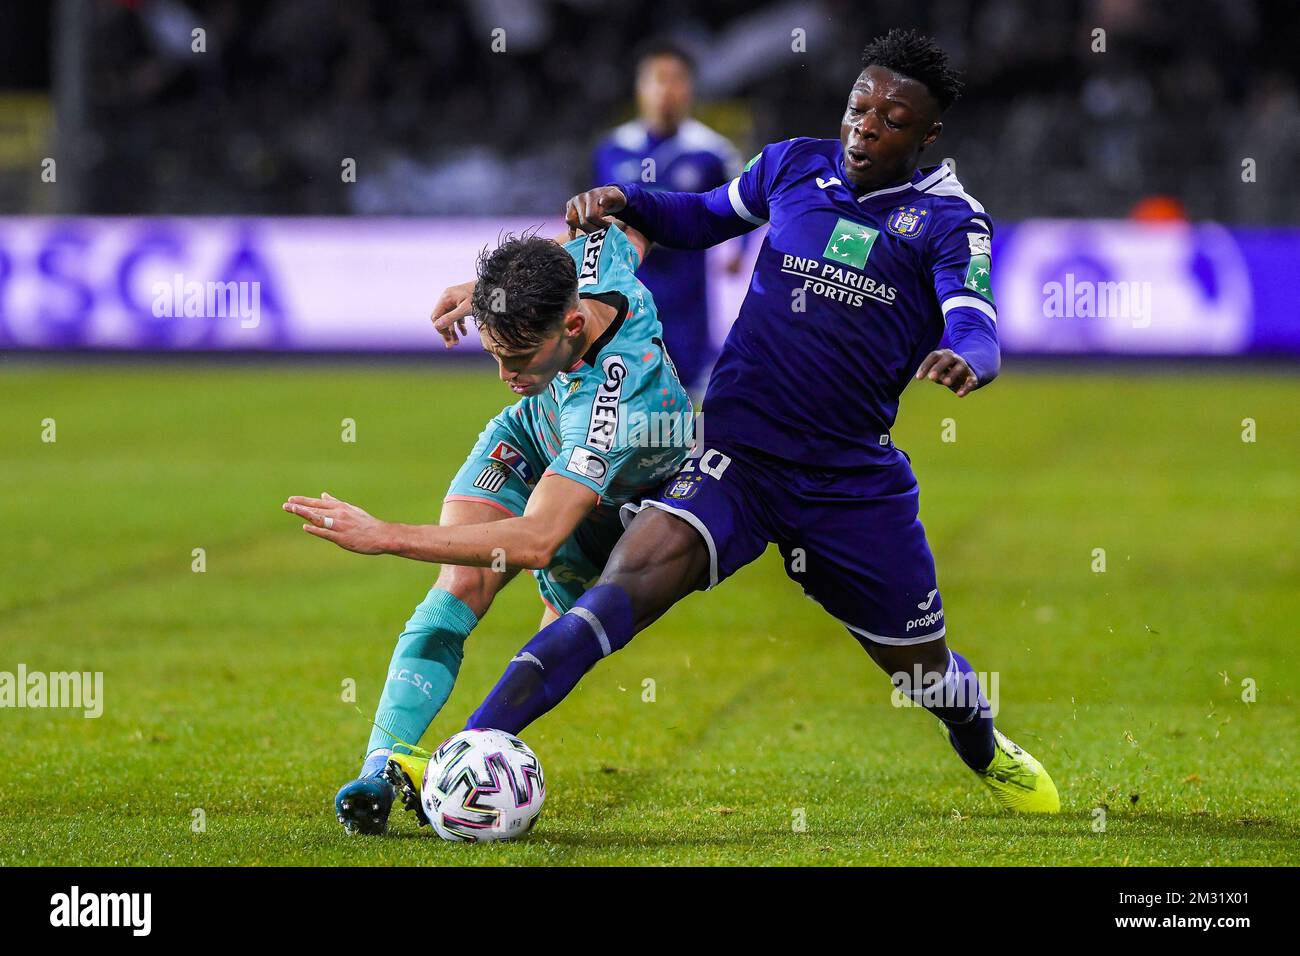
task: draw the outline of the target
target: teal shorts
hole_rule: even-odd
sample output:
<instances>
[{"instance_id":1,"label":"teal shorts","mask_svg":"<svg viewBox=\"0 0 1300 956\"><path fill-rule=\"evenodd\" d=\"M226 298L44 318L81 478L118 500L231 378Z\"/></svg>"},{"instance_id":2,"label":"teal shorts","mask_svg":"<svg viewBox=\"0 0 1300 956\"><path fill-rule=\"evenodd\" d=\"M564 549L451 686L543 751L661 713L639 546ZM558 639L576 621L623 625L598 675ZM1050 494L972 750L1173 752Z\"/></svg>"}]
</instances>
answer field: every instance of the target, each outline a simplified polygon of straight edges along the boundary
<instances>
[{"instance_id":1,"label":"teal shorts","mask_svg":"<svg viewBox=\"0 0 1300 956\"><path fill-rule=\"evenodd\" d=\"M445 500L475 501L491 505L512 516L522 516L533 487L545 471L554 456L544 455L525 425L511 413L516 406L510 406L490 421L450 485ZM544 569L533 571L543 602L558 613L566 613L601 574L612 547L592 546L601 536L583 535L586 547L580 545L577 532L560 546L550 564Z\"/></svg>"}]
</instances>

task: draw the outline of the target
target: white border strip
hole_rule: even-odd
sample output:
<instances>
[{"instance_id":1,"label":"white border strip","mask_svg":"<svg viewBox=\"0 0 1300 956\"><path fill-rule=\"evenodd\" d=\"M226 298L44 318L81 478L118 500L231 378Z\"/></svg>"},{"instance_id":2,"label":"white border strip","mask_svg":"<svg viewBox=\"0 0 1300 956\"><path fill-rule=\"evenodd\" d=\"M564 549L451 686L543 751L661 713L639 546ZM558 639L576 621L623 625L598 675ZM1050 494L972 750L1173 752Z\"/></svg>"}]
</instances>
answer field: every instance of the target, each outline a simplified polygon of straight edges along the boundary
<instances>
[{"instance_id":1,"label":"white border strip","mask_svg":"<svg viewBox=\"0 0 1300 956\"><path fill-rule=\"evenodd\" d=\"M915 188L919 191L925 191L951 174L952 170L946 163L940 163L940 167L920 182L915 184Z\"/></svg>"},{"instance_id":2,"label":"white border strip","mask_svg":"<svg viewBox=\"0 0 1300 956\"><path fill-rule=\"evenodd\" d=\"M735 177L728 186L728 196L734 212L743 219L754 225L763 225L768 221L754 216L746 207L740 195L739 186L740 177Z\"/></svg>"},{"instance_id":3,"label":"white border strip","mask_svg":"<svg viewBox=\"0 0 1300 956\"><path fill-rule=\"evenodd\" d=\"M591 627L597 638L602 650L602 656L608 656L613 652L607 635L600 621L595 615L585 608L577 606L570 609L568 613L579 617Z\"/></svg>"},{"instance_id":4,"label":"white border strip","mask_svg":"<svg viewBox=\"0 0 1300 956\"><path fill-rule=\"evenodd\" d=\"M996 310L983 299L973 296L955 296L944 301L941 305L942 312L945 319L950 311L955 308L967 307L976 309L986 315L996 324L997 320Z\"/></svg>"},{"instance_id":5,"label":"white border strip","mask_svg":"<svg viewBox=\"0 0 1300 956\"><path fill-rule=\"evenodd\" d=\"M710 580L708 590L719 584L718 567L718 556L716 546L708 529L697 516L684 510L675 508L653 499L647 499L639 505L629 502L624 503L620 510L620 519L624 511L635 515L648 506L669 513L683 520L692 526L703 538L708 549L710 558ZM632 519L628 518L623 520L625 529Z\"/></svg>"},{"instance_id":6,"label":"white border strip","mask_svg":"<svg viewBox=\"0 0 1300 956\"><path fill-rule=\"evenodd\" d=\"M902 191L912 188L913 184L909 182L897 186L884 188L867 193L857 199L859 203L863 202L869 199Z\"/></svg>"},{"instance_id":7,"label":"white border strip","mask_svg":"<svg viewBox=\"0 0 1300 956\"><path fill-rule=\"evenodd\" d=\"M925 643L944 637L946 630L946 625L934 632L911 638L895 638L878 635L857 627L852 626L841 620L840 623L852 632L874 642L894 646L904 646Z\"/></svg>"}]
</instances>

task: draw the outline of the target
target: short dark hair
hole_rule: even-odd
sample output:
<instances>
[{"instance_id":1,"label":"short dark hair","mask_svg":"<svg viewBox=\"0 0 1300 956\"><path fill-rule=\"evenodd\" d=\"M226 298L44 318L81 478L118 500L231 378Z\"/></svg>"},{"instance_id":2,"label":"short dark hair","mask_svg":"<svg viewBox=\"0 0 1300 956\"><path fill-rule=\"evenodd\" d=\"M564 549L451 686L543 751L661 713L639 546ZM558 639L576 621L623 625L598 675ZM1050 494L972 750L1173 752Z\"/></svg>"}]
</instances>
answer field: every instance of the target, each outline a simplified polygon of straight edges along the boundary
<instances>
[{"instance_id":1,"label":"short dark hair","mask_svg":"<svg viewBox=\"0 0 1300 956\"><path fill-rule=\"evenodd\" d=\"M875 64L922 83L935 99L941 111L946 111L960 96L964 85L960 73L951 67L947 54L934 39L911 30L906 31L896 28L883 35L875 38L863 49L861 63L863 69Z\"/></svg>"},{"instance_id":2,"label":"short dark hair","mask_svg":"<svg viewBox=\"0 0 1300 956\"><path fill-rule=\"evenodd\" d=\"M496 342L510 350L527 351L537 347L547 335L559 327L577 292L576 262L566 249L553 240L529 232L518 236L507 234L501 238L495 250L482 249L476 263L476 284L471 301L472 312L479 327L488 331Z\"/></svg>"},{"instance_id":3,"label":"short dark hair","mask_svg":"<svg viewBox=\"0 0 1300 956\"><path fill-rule=\"evenodd\" d=\"M696 64L692 55L682 46L671 39L656 37L645 42L637 48L634 59L638 73L648 60L660 57L670 57L678 59L687 69L693 78L696 73Z\"/></svg>"}]
</instances>

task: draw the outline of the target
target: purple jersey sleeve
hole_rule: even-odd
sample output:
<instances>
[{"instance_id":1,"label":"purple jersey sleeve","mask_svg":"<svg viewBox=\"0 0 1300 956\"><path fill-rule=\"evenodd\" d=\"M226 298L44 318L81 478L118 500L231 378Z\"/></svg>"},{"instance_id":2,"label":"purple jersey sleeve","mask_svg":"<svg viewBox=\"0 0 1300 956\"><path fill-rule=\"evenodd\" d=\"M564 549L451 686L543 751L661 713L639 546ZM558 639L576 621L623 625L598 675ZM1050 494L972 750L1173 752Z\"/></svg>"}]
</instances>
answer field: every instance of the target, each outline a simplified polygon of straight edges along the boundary
<instances>
[{"instance_id":1,"label":"purple jersey sleeve","mask_svg":"<svg viewBox=\"0 0 1300 956\"><path fill-rule=\"evenodd\" d=\"M654 240L672 248L698 249L712 246L750 231L767 222L769 213L768 201L787 142L768 146L750 161L739 175L728 183L704 193L652 191L637 183L617 184L627 198L627 207L619 215Z\"/></svg>"},{"instance_id":2,"label":"purple jersey sleeve","mask_svg":"<svg viewBox=\"0 0 1300 956\"><path fill-rule=\"evenodd\" d=\"M944 316L949 347L965 359L983 386L995 378L1000 368L1000 354L996 326L996 314L991 287L991 222L986 215L976 214L938 237L933 245L931 268L935 292Z\"/></svg>"}]
</instances>

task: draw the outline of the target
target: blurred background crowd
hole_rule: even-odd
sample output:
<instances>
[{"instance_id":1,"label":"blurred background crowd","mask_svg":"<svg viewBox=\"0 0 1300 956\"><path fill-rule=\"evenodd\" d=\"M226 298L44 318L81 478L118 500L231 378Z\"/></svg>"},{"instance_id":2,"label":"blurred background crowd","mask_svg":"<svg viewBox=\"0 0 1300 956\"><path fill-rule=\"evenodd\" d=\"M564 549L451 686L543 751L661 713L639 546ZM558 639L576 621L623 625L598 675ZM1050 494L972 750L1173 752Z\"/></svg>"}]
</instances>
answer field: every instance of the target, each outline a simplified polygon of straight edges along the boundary
<instances>
[{"instance_id":1,"label":"blurred background crowd","mask_svg":"<svg viewBox=\"0 0 1300 956\"><path fill-rule=\"evenodd\" d=\"M1300 212L1300 108L1300 3L1288 0L949 0L923 5L906 0L655 0L447 0L401 3L385 0L62 0L47 4L6 1L0 39L0 197L6 212L320 214L555 214L558 203L593 177L592 149L603 134L635 114L633 53L647 37L667 36L694 56L695 115L749 156L765 142L797 135L833 136L865 40L894 26L915 27L937 36L966 74L967 94L951 112L935 160L953 156L965 186L1000 218L1128 215L1150 197L1167 197L1189 217L1257 224L1292 222ZM44 156L60 156L60 190L43 190L31 172ZM1247 157L1258 164L1255 189L1237 189ZM356 159L357 182L339 181L343 157ZM195 53L194 26L204 29L204 52ZM1105 28L1105 52L1095 52L1097 27Z\"/></svg>"}]
</instances>

